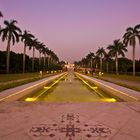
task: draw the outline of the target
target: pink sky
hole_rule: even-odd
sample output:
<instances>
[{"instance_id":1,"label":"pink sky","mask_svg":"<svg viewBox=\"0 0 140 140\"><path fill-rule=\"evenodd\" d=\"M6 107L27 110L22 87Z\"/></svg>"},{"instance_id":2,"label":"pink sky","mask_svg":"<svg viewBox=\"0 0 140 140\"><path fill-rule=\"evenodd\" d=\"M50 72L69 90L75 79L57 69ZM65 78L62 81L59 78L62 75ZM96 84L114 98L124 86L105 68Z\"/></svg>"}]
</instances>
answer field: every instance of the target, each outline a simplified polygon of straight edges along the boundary
<instances>
[{"instance_id":1,"label":"pink sky","mask_svg":"<svg viewBox=\"0 0 140 140\"><path fill-rule=\"evenodd\" d=\"M57 54L60 59L72 62L76 60L79 60L87 55L91 51L95 53L100 46L105 48L110 44L116 39L122 38L126 28L130 26L135 26L136 24L140 24L140 15L139 17L140 10L139 6L140 4L140 0L40 0L22 0L24 1L16 0L0 0L0 9L4 15L4 19L0 19L0 23L3 27L3 20L16 19L18 22L18 26L23 30L30 30L40 41L44 43ZM23 44L19 43L14 46L11 46L11 50L17 52L23 52ZM136 47L136 58L140 60L140 47L138 44ZM0 50L6 50L6 43L2 43L0 40ZM128 53L125 55L131 59L131 47L128 47ZM31 54L31 50L26 53ZM38 56L38 54L35 55Z\"/></svg>"}]
</instances>

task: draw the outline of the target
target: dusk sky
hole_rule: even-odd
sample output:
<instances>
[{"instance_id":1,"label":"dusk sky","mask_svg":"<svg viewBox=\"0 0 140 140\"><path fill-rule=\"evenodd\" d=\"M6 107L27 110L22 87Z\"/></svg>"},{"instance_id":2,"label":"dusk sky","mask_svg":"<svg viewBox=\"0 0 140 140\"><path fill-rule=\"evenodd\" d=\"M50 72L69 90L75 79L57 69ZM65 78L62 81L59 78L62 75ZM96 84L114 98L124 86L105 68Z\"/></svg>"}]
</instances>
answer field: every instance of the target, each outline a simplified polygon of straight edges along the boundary
<instances>
[{"instance_id":1,"label":"dusk sky","mask_svg":"<svg viewBox=\"0 0 140 140\"><path fill-rule=\"evenodd\" d=\"M113 40L122 38L122 37L125 32L126 28L130 26L134 27L136 24L140 24L140 0L0 0L0 10L3 13L4 17L0 19L0 23L4 28L3 21L6 20L14 19L18 21L17 25L23 30L28 30L37 37L39 41L43 42L52 50L56 53L61 60L72 62L76 60L80 60L81 58L86 56L90 52L96 52L99 47L103 47L105 48L110 44L112 44ZM23 43L19 43L14 46L11 46L11 50L19 53L23 52ZM136 45L136 58L140 60L140 45ZM6 43L2 43L0 38L0 50L6 50ZM128 53L125 55L131 59L131 47L128 47ZM27 54L31 55L31 51L27 51ZM38 53L35 54L38 56Z\"/></svg>"}]
</instances>

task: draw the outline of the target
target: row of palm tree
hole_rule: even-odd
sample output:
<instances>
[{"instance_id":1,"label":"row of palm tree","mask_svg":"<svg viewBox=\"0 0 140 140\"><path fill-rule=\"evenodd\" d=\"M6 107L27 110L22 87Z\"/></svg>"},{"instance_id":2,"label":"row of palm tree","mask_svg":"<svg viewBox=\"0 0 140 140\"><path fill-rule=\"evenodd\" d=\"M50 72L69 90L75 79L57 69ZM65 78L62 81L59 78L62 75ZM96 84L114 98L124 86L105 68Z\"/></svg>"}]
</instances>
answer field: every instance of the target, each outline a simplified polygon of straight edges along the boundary
<instances>
[{"instance_id":1,"label":"row of palm tree","mask_svg":"<svg viewBox=\"0 0 140 140\"><path fill-rule=\"evenodd\" d=\"M133 76L135 76L135 51L136 43L136 39L138 39L140 45L140 24L139 24L134 27L135 28L130 27L126 29L126 32L123 37L123 42L127 47L128 45L132 46L132 53L133 67Z\"/></svg>"},{"instance_id":2,"label":"row of palm tree","mask_svg":"<svg viewBox=\"0 0 140 140\"><path fill-rule=\"evenodd\" d=\"M118 56L126 57L125 56L125 54L123 53L127 52L126 46L118 39L119 40L115 40L111 46L110 44L107 48L109 51L109 55L113 57L115 57L116 72L117 75L118 73Z\"/></svg>"},{"instance_id":3,"label":"row of palm tree","mask_svg":"<svg viewBox=\"0 0 140 140\"><path fill-rule=\"evenodd\" d=\"M135 50L136 44L136 40L137 38L140 44L140 24L139 24L134 27L135 28L130 27L126 29L126 33L123 36L123 40L121 43L120 39L115 40L112 42L114 43L107 46L108 54L103 47L99 48L96 52L96 53L91 52L84 58L80 61L77 63L80 64L80 65L90 63L90 67L92 68L93 64L93 60L95 63L95 68L96 68L99 66L97 65L100 61L100 71L102 71L103 59L106 63L106 70L108 73L108 65L112 58L115 58L115 60L116 74L118 74L118 57L120 56L125 57L125 52L127 52L127 47L128 45L132 46L132 52L133 68L133 76L135 76Z\"/></svg>"},{"instance_id":4,"label":"row of palm tree","mask_svg":"<svg viewBox=\"0 0 140 140\"><path fill-rule=\"evenodd\" d=\"M34 70L34 64L35 54L35 50L38 50L39 52L39 66L41 63L41 54L45 55L44 56L44 67L45 65L46 57L48 57L48 61L51 60L52 60L53 63L55 63L59 61L59 59L55 53L47 47L46 46L45 44L39 41L35 37L35 36L30 33L30 31L25 30L22 34L22 32L20 28L16 25L18 21L14 20L9 21L5 20L4 22L5 28L1 28L0 31L0 35L2 39L3 43L5 41L7 41L7 46L6 53L7 51L6 68L6 72L9 73L10 57L10 50L11 42L13 45L21 40L24 44L23 57L23 74L25 71L25 63L26 49L28 46L30 51L32 48L33 53L32 60L32 73ZM0 11L0 16L3 17L2 13ZM48 63L49 65L49 62Z\"/></svg>"}]
</instances>

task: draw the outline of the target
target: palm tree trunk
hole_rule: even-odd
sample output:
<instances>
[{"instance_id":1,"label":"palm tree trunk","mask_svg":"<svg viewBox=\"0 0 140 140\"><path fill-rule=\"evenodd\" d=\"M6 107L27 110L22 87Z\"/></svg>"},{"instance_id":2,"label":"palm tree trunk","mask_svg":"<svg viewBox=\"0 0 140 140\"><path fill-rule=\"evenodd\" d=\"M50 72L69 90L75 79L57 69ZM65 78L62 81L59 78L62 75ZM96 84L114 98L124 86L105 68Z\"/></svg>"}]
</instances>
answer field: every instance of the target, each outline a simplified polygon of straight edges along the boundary
<instances>
[{"instance_id":1,"label":"palm tree trunk","mask_svg":"<svg viewBox=\"0 0 140 140\"><path fill-rule=\"evenodd\" d=\"M24 48L23 61L23 73L25 73L25 62L26 50L26 46L25 44Z\"/></svg>"},{"instance_id":2,"label":"palm tree trunk","mask_svg":"<svg viewBox=\"0 0 140 140\"><path fill-rule=\"evenodd\" d=\"M88 67L90 68L91 64L90 65L90 60L88 63Z\"/></svg>"},{"instance_id":3,"label":"palm tree trunk","mask_svg":"<svg viewBox=\"0 0 140 140\"><path fill-rule=\"evenodd\" d=\"M46 60L46 55L44 55L44 66L45 68Z\"/></svg>"},{"instance_id":4,"label":"palm tree trunk","mask_svg":"<svg viewBox=\"0 0 140 140\"><path fill-rule=\"evenodd\" d=\"M34 59L35 47L33 45L33 52L32 65L32 73L34 70Z\"/></svg>"},{"instance_id":5,"label":"palm tree trunk","mask_svg":"<svg viewBox=\"0 0 140 140\"><path fill-rule=\"evenodd\" d=\"M39 71L41 68L41 52L39 50Z\"/></svg>"},{"instance_id":6,"label":"palm tree trunk","mask_svg":"<svg viewBox=\"0 0 140 140\"><path fill-rule=\"evenodd\" d=\"M50 55L49 60L49 65L52 64L52 59Z\"/></svg>"},{"instance_id":7,"label":"palm tree trunk","mask_svg":"<svg viewBox=\"0 0 140 140\"><path fill-rule=\"evenodd\" d=\"M133 66L133 76L135 76L135 46L133 46L132 51L133 55L132 53Z\"/></svg>"},{"instance_id":8,"label":"palm tree trunk","mask_svg":"<svg viewBox=\"0 0 140 140\"><path fill-rule=\"evenodd\" d=\"M108 74L108 61L106 64L106 70Z\"/></svg>"},{"instance_id":9,"label":"palm tree trunk","mask_svg":"<svg viewBox=\"0 0 140 140\"><path fill-rule=\"evenodd\" d=\"M92 57L91 59L91 70L92 68Z\"/></svg>"},{"instance_id":10,"label":"palm tree trunk","mask_svg":"<svg viewBox=\"0 0 140 140\"><path fill-rule=\"evenodd\" d=\"M116 74L118 74L118 55L116 53L116 59L115 57L116 61Z\"/></svg>"},{"instance_id":11,"label":"palm tree trunk","mask_svg":"<svg viewBox=\"0 0 140 140\"><path fill-rule=\"evenodd\" d=\"M45 70L46 65L45 67L46 64L46 54L44 54L44 65L43 63L44 67L44 72Z\"/></svg>"},{"instance_id":12,"label":"palm tree trunk","mask_svg":"<svg viewBox=\"0 0 140 140\"><path fill-rule=\"evenodd\" d=\"M10 59L10 46L11 36L9 35L7 46L7 52L6 65L6 73L9 73Z\"/></svg>"},{"instance_id":13,"label":"palm tree trunk","mask_svg":"<svg viewBox=\"0 0 140 140\"><path fill-rule=\"evenodd\" d=\"M100 58L100 69L102 73L102 58Z\"/></svg>"},{"instance_id":14,"label":"palm tree trunk","mask_svg":"<svg viewBox=\"0 0 140 140\"><path fill-rule=\"evenodd\" d=\"M48 69L50 64L49 63L50 63L49 60L49 55L48 57Z\"/></svg>"},{"instance_id":15,"label":"palm tree trunk","mask_svg":"<svg viewBox=\"0 0 140 140\"><path fill-rule=\"evenodd\" d=\"M96 70L98 68L97 61L96 64L95 63L96 66Z\"/></svg>"}]
</instances>

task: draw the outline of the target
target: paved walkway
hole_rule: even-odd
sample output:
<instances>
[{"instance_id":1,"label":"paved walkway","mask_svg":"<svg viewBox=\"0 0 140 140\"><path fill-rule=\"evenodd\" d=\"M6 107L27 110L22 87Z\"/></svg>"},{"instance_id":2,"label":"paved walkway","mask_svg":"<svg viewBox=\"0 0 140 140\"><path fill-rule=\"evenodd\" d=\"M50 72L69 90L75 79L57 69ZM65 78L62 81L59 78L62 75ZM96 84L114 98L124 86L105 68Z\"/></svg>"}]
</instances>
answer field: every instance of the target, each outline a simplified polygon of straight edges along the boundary
<instances>
[{"instance_id":1,"label":"paved walkway","mask_svg":"<svg viewBox=\"0 0 140 140\"><path fill-rule=\"evenodd\" d=\"M106 88L107 89L117 91L119 94L120 92L120 97L122 93L122 97L123 95L127 95L125 97L127 98L128 96L128 101L130 96L130 102L132 97L132 102L134 98L134 101L140 101L140 92L127 88L120 86L116 84L112 83L99 79L98 79L94 77L87 76L82 74L78 74L88 79L89 80L90 80L97 84L99 83L100 86L101 84L101 86Z\"/></svg>"},{"instance_id":2,"label":"paved walkway","mask_svg":"<svg viewBox=\"0 0 140 140\"><path fill-rule=\"evenodd\" d=\"M46 82L51 80L52 79L58 78L60 75L64 75L62 74L64 73L56 75L50 77L44 78L40 80L34 82L30 82L30 83L15 87L15 88L8 89L1 92L0 93L0 101L4 101L4 100L9 98L10 99L9 97L15 96L16 94L16 96L22 94L22 92L27 92L25 91L31 89L32 91L32 87L34 87L40 85L42 82L42 84L46 83Z\"/></svg>"},{"instance_id":3,"label":"paved walkway","mask_svg":"<svg viewBox=\"0 0 140 140\"><path fill-rule=\"evenodd\" d=\"M0 140L140 140L140 103L101 103L97 102L93 103L47 103L43 102L37 103L21 102L17 101L12 103L0 103Z\"/></svg>"},{"instance_id":4,"label":"paved walkway","mask_svg":"<svg viewBox=\"0 0 140 140\"><path fill-rule=\"evenodd\" d=\"M39 91L34 93L35 94L28 95L23 98L20 99L23 101L25 101L29 99L32 99L36 101L54 102L90 102L99 102L104 101L104 102L108 100L113 98L113 97L105 93L98 88L99 89L94 90L87 86L84 82L86 82L87 81L82 82L76 75L75 77L73 72L68 72L68 75L66 76L58 82L55 86L51 87L51 85L47 85L47 87ZM117 99L116 99L116 101L121 101ZM52 84L53 86L53 83Z\"/></svg>"},{"instance_id":5,"label":"paved walkway","mask_svg":"<svg viewBox=\"0 0 140 140\"><path fill-rule=\"evenodd\" d=\"M140 102L118 102L114 103L100 102L88 103L90 102L82 103L60 103L32 102L15 101L13 102L0 102L0 140L140 140Z\"/></svg>"}]
</instances>

